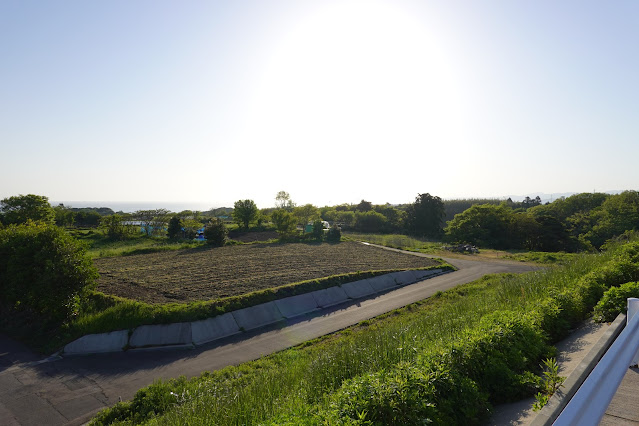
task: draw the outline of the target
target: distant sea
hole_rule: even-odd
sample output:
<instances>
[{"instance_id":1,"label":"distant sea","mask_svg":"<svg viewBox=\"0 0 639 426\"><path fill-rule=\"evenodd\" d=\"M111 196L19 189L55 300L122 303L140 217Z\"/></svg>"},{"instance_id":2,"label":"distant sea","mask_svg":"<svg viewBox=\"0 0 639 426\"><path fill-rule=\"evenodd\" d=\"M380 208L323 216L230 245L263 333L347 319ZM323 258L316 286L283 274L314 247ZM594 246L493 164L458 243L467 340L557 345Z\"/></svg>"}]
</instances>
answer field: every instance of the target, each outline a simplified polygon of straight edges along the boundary
<instances>
[{"instance_id":1,"label":"distant sea","mask_svg":"<svg viewBox=\"0 0 639 426\"><path fill-rule=\"evenodd\" d=\"M201 211L206 211L214 208L221 207L212 203L192 202L164 202L160 201L154 202L132 202L110 201L50 201L51 206L56 206L61 203L68 207L78 208L93 207L107 207L116 212L133 212L139 210L146 210L163 208L174 212L178 212L186 210Z\"/></svg>"}]
</instances>

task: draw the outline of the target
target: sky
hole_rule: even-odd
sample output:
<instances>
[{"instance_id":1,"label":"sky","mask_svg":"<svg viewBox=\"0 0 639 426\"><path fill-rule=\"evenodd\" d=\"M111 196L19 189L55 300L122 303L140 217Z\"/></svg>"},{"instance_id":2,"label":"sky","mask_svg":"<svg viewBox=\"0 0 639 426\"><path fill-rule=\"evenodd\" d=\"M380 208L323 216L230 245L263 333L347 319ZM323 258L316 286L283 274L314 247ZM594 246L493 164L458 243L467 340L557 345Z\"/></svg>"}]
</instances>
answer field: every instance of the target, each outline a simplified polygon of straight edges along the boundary
<instances>
[{"instance_id":1,"label":"sky","mask_svg":"<svg viewBox=\"0 0 639 426\"><path fill-rule=\"evenodd\" d=\"M152 0L94 2L2 0L0 8L0 198L33 193L66 203L96 201L189 203L210 207L231 206L235 200L253 199L260 208L273 207L277 191L287 191L296 204L333 205L367 200L376 203L411 203L420 192L447 198L501 197L512 194L582 192L639 189L639 1L597 1L346 0L174 1Z\"/></svg>"}]
</instances>

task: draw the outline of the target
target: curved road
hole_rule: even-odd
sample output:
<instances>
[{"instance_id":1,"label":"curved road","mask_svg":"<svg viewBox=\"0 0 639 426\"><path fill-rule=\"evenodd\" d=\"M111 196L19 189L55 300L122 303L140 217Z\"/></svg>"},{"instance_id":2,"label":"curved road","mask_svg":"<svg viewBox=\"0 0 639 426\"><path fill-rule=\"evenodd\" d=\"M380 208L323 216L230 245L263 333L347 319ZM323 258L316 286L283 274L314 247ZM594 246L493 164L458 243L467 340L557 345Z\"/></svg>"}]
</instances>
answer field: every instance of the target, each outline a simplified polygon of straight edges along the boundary
<instances>
[{"instance_id":1,"label":"curved road","mask_svg":"<svg viewBox=\"0 0 639 426\"><path fill-rule=\"evenodd\" d=\"M250 333L246 333L190 350L169 350L137 351L42 360L22 345L0 334L0 425L44 425L83 424L101 409L122 400L131 399L139 388L149 385L156 379L167 379L184 375L188 377L196 376L207 370L214 370L256 359L263 356L350 326L362 321L431 296L435 293L478 279L487 274L503 272L521 273L533 270L537 267L513 262L443 258L457 267L457 271L426 280L385 293L372 298L344 304ZM420 253L404 252L415 256L432 257ZM387 250L398 250L380 247Z\"/></svg>"}]
</instances>

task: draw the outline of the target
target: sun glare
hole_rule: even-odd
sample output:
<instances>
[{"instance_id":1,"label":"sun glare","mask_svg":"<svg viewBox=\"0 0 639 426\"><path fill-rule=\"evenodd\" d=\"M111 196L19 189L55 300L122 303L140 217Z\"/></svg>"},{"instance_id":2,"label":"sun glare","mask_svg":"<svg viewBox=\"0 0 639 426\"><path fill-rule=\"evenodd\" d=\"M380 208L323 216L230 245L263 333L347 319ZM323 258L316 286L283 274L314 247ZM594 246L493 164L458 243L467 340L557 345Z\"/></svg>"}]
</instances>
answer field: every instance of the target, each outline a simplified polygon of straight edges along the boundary
<instances>
[{"instance_id":1,"label":"sun glare","mask_svg":"<svg viewBox=\"0 0 639 426\"><path fill-rule=\"evenodd\" d=\"M458 110L458 98L451 67L435 34L421 22L417 22L405 11L386 2L331 2L296 22L278 44L262 74L262 79L253 102L248 127L251 134L287 145L317 144L349 153L360 151L363 144L375 148L391 144L408 145L413 148L449 142L456 138Z\"/></svg>"}]
</instances>

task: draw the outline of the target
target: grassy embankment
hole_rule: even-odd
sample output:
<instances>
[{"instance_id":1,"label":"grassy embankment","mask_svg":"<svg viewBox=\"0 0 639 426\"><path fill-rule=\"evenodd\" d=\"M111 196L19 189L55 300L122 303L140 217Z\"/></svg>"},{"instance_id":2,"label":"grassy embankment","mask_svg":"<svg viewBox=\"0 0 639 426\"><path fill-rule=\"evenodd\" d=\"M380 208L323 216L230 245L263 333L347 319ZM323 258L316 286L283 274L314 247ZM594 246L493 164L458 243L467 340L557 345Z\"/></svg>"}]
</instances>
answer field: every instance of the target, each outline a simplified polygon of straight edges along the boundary
<instances>
[{"instance_id":1,"label":"grassy embankment","mask_svg":"<svg viewBox=\"0 0 639 426\"><path fill-rule=\"evenodd\" d=\"M192 380L180 379L157 383L139 391L132 401L120 403L100 414L94 424L105 424L115 421L156 424L289 424L418 424L429 420L437 424L479 424L488 418L491 405L531 395L539 388L539 365L543 358L553 354L550 344L565 336L574 325L588 316L606 288L639 279L639 242L631 242L598 255L579 255L563 266L521 275L494 275L440 294L422 302L363 323L358 326L246 364L208 373Z\"/></svg>"},{"instance_id":2,"label":"grassy embankment","mask_svg":"<svg viewBox=\"0 0 639 426\"><path fill-rule=\"evenodd\" d=\"M203 247L206 243L198 241L173 241L164 237L150 237L140 233L135 233L122 240L114 240L107 237L101 232L95 229L75 228L70 228L68 231L73 237L85 244L88 253L91 258L122 256L155 252Z\"/></svg>"},{"instance_id":3,"label":"grassy embankment","mask_svg":"<svg viewBox=\"0 0 639 426\"><path fill-rule=\"evenodd\" d=\"M241 291L237 290L226 297L196 300L185 303L151 303L103 294L95 291L91 292L76 318L45 339L35 338L30 341L28 336L25 338L31 346L45 353L54 352L66 344L84 335L126 329L132 329L141 325L196 321L212 317L236 310L276 300L404 269L405 267L388 269L393 266L393 262L386 262L383 267L350 272L338 269L341 273L298 281L268 288L255 288ZM223 248L198 248L181 252L181 254L190 254L194 256L180 256L183 261L196 258L205 263L209 263L202 254L209 253L214 256L220 250L239 252L238 256L228 261L232 263L248 261L241 256L245 251L240 246ZM131 267L145 265L145 258L152 255L126 257L132 261ZM420 266L408 269L426 269L437 268L453 270L452 266L445 264L436 264L431 267L423 267L423 261ZM214 286L217 281L214 270L207 277L208 286ZM181 270L204 269L190 264L177 268ZM301 269L308 267L317 272L313 264L305 265L295 265ZM249 281L257 279L249 273L244 279ZM144 278L152 279L155 272L145 269L150 276ZM262 252L258 246L250 246L256 248L252 251ZM266 271L262 270L255 272L264 276ZM155 255L152 261L162 263ZM308 246L321 248L316 244ZM268 245L262 250L269 250ZM309 262L314 261L311 255ZM149 238L141 238L142 242Z\"/></svg>"},{"instance_id":4,"label":"grassy embankment","mask_svg":"<svg viewBox=\"0 0 639 426\"><path fill-rule=\"evenodd\" d=\"M394 248L423 253L441 256L456 256L460 255L444 249L446 244L442 242L431 241L400 234L374 234L350 233L343 234L349 239L357 241L362 241ZM568 262L578 254L558 252L553 253L537 252L532 252L520 250L507 250L481 249L479 254L473 254L472 256L477 258L496 259L504 259L542 264L564 264Z\"/></svg>"}]
</instances>

